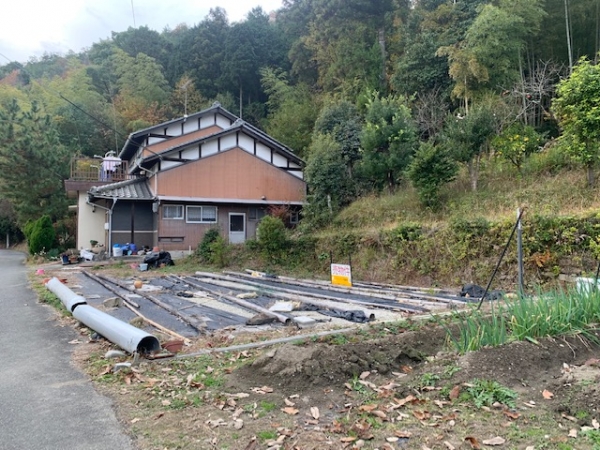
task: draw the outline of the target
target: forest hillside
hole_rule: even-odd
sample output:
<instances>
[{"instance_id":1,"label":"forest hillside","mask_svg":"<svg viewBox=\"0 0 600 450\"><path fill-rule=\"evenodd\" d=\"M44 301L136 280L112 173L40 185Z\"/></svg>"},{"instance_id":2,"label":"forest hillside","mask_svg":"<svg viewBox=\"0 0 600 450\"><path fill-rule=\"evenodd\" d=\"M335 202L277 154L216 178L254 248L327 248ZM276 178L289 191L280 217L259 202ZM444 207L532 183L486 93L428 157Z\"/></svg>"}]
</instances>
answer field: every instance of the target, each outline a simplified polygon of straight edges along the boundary
<instances>
[{"instance_id":1,"label":"forest hillside","mask_svg":"<svg viewBox=\"0 0 600 450\"><path fill-rule=\"evenodd\" d=\"M600 154L600 67L596 65L600 46L600 0L284 0L282 9L268 14L260 8L253 9L242 22L230 22L224 10L217 8L196 22L157 32L146 27L129 28L76 53L45 55L22 64L6 60L0 67L0 233L21 239L28 223L48 214L60 237L56 246L68 246L74 230L62 182L69 174L69 161L76 156L91 156L119 150L130 132L207 107L215 101L293 149L306 162L305 175L309 185L308 205L294 239L311 239L309 253L319 266L328 252L357 256L366 277L399 281L418 276L432 285L484 280L510 233L517 207L526 207L529 226L541 235L531 237L525 253L533 272L531 283L592 270L598 253L596 173ZM376 254L388 261L372 264ZM464 247L448 249L447 242Z\"/></svg>"}]
</instances>

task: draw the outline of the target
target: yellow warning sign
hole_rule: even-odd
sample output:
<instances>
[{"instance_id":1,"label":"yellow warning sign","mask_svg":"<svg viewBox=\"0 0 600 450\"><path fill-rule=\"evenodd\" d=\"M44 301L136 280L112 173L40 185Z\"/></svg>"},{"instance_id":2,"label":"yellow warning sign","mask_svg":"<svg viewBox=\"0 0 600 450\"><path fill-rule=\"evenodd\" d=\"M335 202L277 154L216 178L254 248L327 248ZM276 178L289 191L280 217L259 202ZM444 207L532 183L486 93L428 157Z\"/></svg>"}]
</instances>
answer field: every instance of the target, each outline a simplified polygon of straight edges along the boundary
<instances>
[{"instance_id":1,"label":"yellow warning sign","mask_svg":"<svg viewBox=\"0 0 600 450\"><path fill-rule=\"evenodd\" d=\"M331 264L331 281L333 285L338 285L350 287L352 286L351 266L346 264Z\"/></svg>"}]
</instances>

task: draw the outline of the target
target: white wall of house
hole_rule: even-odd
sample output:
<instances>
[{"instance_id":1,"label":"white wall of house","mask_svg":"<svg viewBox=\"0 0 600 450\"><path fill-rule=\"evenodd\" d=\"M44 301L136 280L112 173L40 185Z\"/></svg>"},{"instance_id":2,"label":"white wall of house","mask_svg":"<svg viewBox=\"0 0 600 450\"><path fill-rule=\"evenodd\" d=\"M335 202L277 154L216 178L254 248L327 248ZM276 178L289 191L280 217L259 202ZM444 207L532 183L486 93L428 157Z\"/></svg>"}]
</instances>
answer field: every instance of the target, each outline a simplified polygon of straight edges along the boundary
<instances>
[{"instance_id":1,"label":"white wall of house","mask_svg":"<svg viewBox=\"0 0 600 450\"><path fill-rule=\"evenodd\" d=\"M78 207L77 216L78 224L77 249L90 249L90 240L95 240L106 246L108 242L105 242L107 235L104 226L106 219L106 210L97 207L93 213L93 206L86 204L87 196L87 192L78 192Z\"/></svg>"}]
</instances>

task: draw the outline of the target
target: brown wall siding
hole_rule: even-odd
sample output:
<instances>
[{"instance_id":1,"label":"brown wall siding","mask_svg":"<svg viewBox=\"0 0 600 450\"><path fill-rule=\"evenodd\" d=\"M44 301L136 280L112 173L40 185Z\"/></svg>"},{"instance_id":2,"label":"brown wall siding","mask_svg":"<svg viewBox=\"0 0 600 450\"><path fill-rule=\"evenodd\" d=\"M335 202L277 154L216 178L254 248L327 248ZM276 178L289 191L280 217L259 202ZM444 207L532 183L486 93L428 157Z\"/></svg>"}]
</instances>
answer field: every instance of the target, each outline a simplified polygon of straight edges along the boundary
<instances>
[{"instance_id":1,"label":"brown wall siding","mask_svg":"<svg viewBox=\"0 0 600 450\"><path fill-rule=\"evenodd\" d=\"M305 182L291 174L279 169L241 149L233 149L172 169L166 170L158 174L158 196L190 197L253 200L260 200L263 195L268 201L293 202L304 201L306 188Z\"/></svg>"},{"instance_id":2,"label":"brown wall siding","mask_svg":"<svg viewBox=\"0 0 600 450\"><path fill-rule=\"evenodd\" d=\"M170 148L198 139L202 137L216 133L222 130L221 128L216 125L177 137L167 138L162 142L158 142L148 146L148 150L145 149L142 154L143 157L148 157L153 155L153 153L159 153L164 150Z\"/></svg>"},{"instance_id":3,"label":"brown wall siding","mask_svg":"<svg viewBox=\"0 0 600 450\"><path fill-rule=\"evenodd\" d=\"M249 211L252 206L264 207L264 205L217 205L217 224L186 223L185 216L183 220L168 220L162 219L162 206L160 211L159 228L158 236L159 238L158 245L161 250L169 251L176 250L188 250L191 246L192 252L196 249L207 231L212 228L218 228L222 236L228 241L229 217L230 212L246 214L246 239L251 239L256 237L257 220L249 220ZM179 242L170 242L164 238L176 238L183 237L183 241ZM184 217L185 215L185 204L174 202L164 203L165 204L180 204L184 205Z\"/></svg>"}]
</instances>

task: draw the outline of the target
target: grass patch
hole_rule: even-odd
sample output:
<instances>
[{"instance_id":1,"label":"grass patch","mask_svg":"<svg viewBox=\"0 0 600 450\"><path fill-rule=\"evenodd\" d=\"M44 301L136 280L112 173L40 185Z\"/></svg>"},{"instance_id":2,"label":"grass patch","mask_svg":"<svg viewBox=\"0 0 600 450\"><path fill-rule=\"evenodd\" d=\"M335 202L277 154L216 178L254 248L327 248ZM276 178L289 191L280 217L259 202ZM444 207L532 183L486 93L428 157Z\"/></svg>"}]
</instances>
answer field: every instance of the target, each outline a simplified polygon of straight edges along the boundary
<instances>
[{"instance_id":1,"label":"grass patch","mask_svg":"<svg viewBox=\"0 0 600 450\"><path fill-rule=\"evenodd\" d=\"M491 312L483 312L474 308L466 314L454 314L458 332L452 332L446 324L440 324L446 329L449 342L458 352L462 354L488 346L498 346L514 340L528 340L535 343L537 338L578 334L595 343L600 343L592 329L600 320L600 291L580 292L574 289L570 289L541 294L534 297L521 296L513 301L505 300L499 303L491 303Z\"/></svg>"},{"instance_id":2,"label":"grass patch","mask_svg":"<svg viewBox=\"0 0 600 450\"><path fill-rule=\"evenodd\" d=\"M57 310L64 316L70 315L58 297L49 290L47 289L46 285L42 283L40 279L30 277L31 285L32 288L36 293L39 302L42 303L47 304L53 307Z\"/></svg>"},{"instance_id":3,"label":"grass patch","mask_svg":"<svg viewBox=\"0 0 600 450\"><path fill-rule=\"evenodd\" d=\"M264 441L273 440L277 438L277 434L275 431L267 430L265 431L258 431L257 436L260 440Z\"/></svg>"},{"instance_id":4,"label":"grass patch","mask_svg":"<svg viewBox=\"0 0 600 450\"><path fill-rule=\"evenodd\" d=\"M518 397L517 393L495 381L489 380L476 379L469 383L466 392L477 408L480 408L484 406L491 406L497 402L505 405L511 408L515 408L515 401Z\"/></svg>"}]
</instances>

